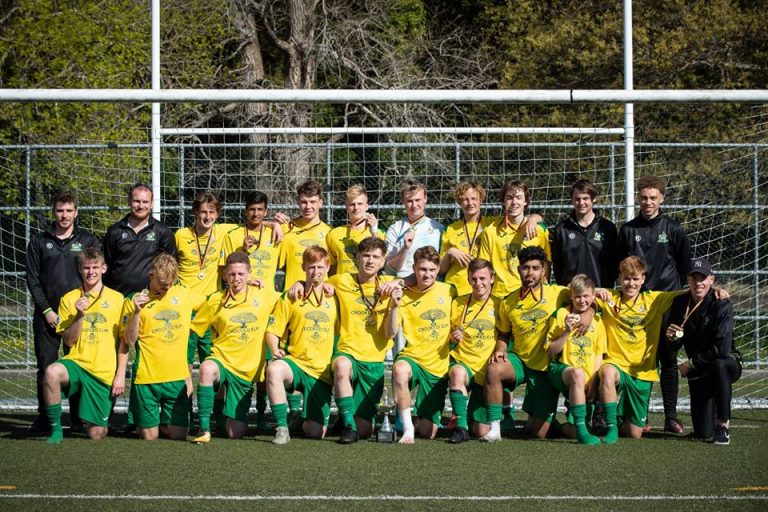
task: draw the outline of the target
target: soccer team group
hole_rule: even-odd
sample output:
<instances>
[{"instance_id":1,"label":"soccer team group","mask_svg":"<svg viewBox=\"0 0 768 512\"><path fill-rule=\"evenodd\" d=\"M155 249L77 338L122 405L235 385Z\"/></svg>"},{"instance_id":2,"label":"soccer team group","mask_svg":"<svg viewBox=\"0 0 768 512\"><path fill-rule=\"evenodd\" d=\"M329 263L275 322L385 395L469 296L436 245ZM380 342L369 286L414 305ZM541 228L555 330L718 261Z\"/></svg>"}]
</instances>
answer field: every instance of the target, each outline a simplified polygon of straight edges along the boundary
<instances>
[{"instance_id":1,"label":"soccer team group","mask_svg":"<svg viewBox=\"0 0 768 512\"><path fill-rule=\"evenodd\" d=\"M187 439L192 419L192 395L196 392L199 430L191 440L206 444L217 431L233 439L245 435L255 389L258 426L264 429L267 398L276 423L274 444L286 444L297 429L311 439L326 436L332 399L337 403L342 445L372 436L385 384L385 361L394 354L391 377L401 444L437 436L447 393L454 415L448 442L499 441L506 426L514 423L513 390L525 383L523 409L528 415L527 434L544 439L552 428L582 444L615 443L620 434L638 439L646 427L652 383L661 379L666 431L683 433L676 415L678 375L689 378L695 436L728 444L731 384L740 370L733 346L733 310L724 290L714 289L712 267L705 258L692 260L689 240L681 225L661 212L666 183L650 175L637 181L640 214L619 229L594 209L598 191L587 179L571 186L572 212L549 231L538 214L528 214L532 191L519 179L506 182L500 192L501 216L483 215L484 188L467 180L456 185L454 197L463 214L446 228L426 215L428 192L423 184L408 180L400 187L405 215L384 232L369 209L367 192L359 185L346 191L347 224L333 228L321 221L322 185L310 180L297 187L299 217L268 213L268 196L258 191L246 195L244 225L218 223L222 205L212 193L200 193L193 202L194 225L173 231L152 217L152 189L140 183L128 191L130 213L109 228L102 241L76 225L77 199L62 192L52 202L54 221L49 229L32 236L27 251L27 280L35 305L34 325L40 415L32 428L50 431L49 444L63 442L61 397L69 398L73 428L85 428L92 439L106 437L114 399L125 392L130 348L135 347L127 420L142 439ZM594 402L602 404L605 423L598 438L590 421ZM563 422L554 421L560 394L566 397L567 413ZM275 291L275 275L284 268L285 291ZM201 364L195 391L191 370L196 353ZM684 346L687 359L679 365L676 353Z\"/></svg>"}]
</instances>

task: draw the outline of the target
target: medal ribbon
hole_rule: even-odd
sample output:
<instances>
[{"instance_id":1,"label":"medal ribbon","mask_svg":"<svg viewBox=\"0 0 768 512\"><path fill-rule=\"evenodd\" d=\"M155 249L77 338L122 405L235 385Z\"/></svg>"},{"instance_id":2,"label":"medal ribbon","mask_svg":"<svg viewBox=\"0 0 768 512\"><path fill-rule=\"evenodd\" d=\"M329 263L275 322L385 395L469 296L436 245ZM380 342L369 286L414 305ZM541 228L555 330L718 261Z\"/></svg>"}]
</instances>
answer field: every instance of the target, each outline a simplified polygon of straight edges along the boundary
<instances>
[{"instance_id":1,"label":"medal ribbon","mask_svg":"<svg viewBox=\"0 0 768 512\"><path fill-rule=\"evenodd\" d=\"M95 299L91 302L90 301L88 305L85 309L86 312L92 305L98 302L98 301L101 297L104 290L104 286L102 283L101 289L100 289L98 294ZM90 297L90 294L86 293L83 286L82 288L81 286L81 297Z\"/></svg>"},{"instance_id":2,"label":"medal ribbon","mask_svg":"<svg viewBox=\"0 0 768 512\"><path fill-rule=\"evenodd\" d=\"M261 241L262 241L264 226L263 221L260 226L259 237L256 243L256 249L257 251L260 247ZM247 225L244 228L245 234L244 238L243 249L247 249L245 247L245 239L249 237L250 236L249 231Z\"/></svg>"},{"instance_id":3,"label":"medal ribbon","mask_svg":"<svg viewBox=\"0 0 768 512\"><path fill-rule=\"evenodd\" d=\"M208 239L206 243L204 251L201 252L201 248L197 231L197 229L193 227L193 232L194 230L196 244L198 252L200 270L202 271L204 267L205 260L207 256L207 251L213 237L213 228L210 230Z\"/></svg>"},{"instance_id":4,"label":"medal ribbon","mask_svg":"<svg viewBox=\"0 0 768 512\"><path fill-rule=\"evenodd\" d=\"M470 296L463 310L462 319L458 328L462 330L471 325L471 324L479 315L484 309L490 299L491 295L489 294L488 296L475 314L469 322L465 322L468 311L472 301L472 296Z\"/></svg>"},{"instance_id":5,"label":"medal ribbon","mask_svg":"<svg viewBox=\"0 0 768 512\"><path fill-rule=\"evenodd\" d=\"M464 226L464 233L468 246L468 252L471 256L473 246L477 239L480 229L481 225L482 215L478 217L477 225L475 229L474 233L471 239L469 237L469 229L468 231L466 220L462 219Z\"/></svg>"}]
</instances>

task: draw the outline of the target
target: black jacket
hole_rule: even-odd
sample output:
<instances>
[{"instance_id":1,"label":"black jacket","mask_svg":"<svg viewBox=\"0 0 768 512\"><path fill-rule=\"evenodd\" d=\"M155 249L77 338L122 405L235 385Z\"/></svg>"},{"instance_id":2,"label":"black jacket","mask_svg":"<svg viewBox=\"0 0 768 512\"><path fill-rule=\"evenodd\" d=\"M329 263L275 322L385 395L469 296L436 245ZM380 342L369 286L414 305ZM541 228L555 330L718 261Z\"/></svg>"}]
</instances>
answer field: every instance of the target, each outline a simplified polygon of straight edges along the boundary
<instances>
[{"instance_id":1,"label":"black jacket","mask_svg":"<svg viewBox=\"0 0 768 512\"><path fill-rule=\"evenodd\" d=\"M142 290L148 286L148 276L152 260L155 256L163 252L174 255L176 251L174 234L169 227L150 217L147 225L137 234L128 224L128 215L109 227L104 238L104 251L108 269L104 279L105 284L125 295Z\"/></svg>"},{"instance_id":2,"label":"black jacket","mask_svg":"<svg viewBox=\"0 0 768 512\"><path fill-rule=\"evenodd\" d=\"M28 244L26 254L26 275L27 285L35 304L36 311L41 312L49 308L58 312L59 303L62 296L73 289L81 286L82 280L79 269L79 256L86 247L100 247L100 242L98 238L89 232L75 227L72 234L66 239L59 239L54 233L54 223L47 230L33 234Z\"/></svg>"},{"instance_id":3,"label":"black jacket","mask_svg":"<svg viewBox=\"0 0 768 512\"><path fill-rule=\"evenodd\" d=\"M653 219L647 221L641 214L621 227L619 235L619 261L631 255L641 257L645 262L647 266L645 285L648 289L656 291L671 291L681 289L686 281L687 274L690 269L691 253L690 240L679 222L661 213Z\"/></svg>"},{"instance_id":4,"label":"black jacket","mask_svg":"<svg viewBox=\"0 0 768 512\"><path fill-rule=\"evenodd\" d=\"M706 373L714 360L728 358L735 350L733 339L734 319L733 304L728 300L717 300L712 289L703 299L701 304L690 316L683 327L684 335L682 339L674 342L665 339L675 350L683 346L693 367L689 375L692 377ZM669 311L669 322L678 325L682 325L690 295L686 293L674 299ZM667 331L665 326L662 332Z\"/></svg>"},{"instance_id":5,"label":"black jacket","mask_svg":"<svg viewBox=\"0 0 768 512\"><path fill-rule=\"evenodd\" d=\"M612 222L595 212L595 219L585 228L579 225L573 213L559 221L552 231L552 256L556 283L566 287L576 274L583 273L589 276L598 287L613 288L618 272L618 238L616 226Z\"/></svg>"}]
</instances>

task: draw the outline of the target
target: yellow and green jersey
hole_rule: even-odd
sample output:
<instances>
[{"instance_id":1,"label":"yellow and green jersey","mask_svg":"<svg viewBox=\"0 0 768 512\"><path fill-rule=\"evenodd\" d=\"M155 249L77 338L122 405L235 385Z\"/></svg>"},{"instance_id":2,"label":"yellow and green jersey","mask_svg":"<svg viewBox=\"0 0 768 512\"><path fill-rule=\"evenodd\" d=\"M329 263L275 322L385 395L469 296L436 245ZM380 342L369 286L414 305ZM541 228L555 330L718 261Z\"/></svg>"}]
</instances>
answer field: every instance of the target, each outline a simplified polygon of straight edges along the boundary
<instances>
[{"instance_id":1,"label":"yellow and green jersey","mask_svg":"<svg viewBox=\"0 0 768 512\"><path fill-rule=\"evenodd\" d=\"M510 334L510 344L513 352L518 355L524 364L532 370L545 371L549 363L549 359L545 349L546 338L551 318L557 309L561 307L569 301L570 297L568 288L552 284L546 284L541 286L539 290L525 290L519 289L507 296L502 302L497 323L497 327L500 333Z\"/></svg>"},{"instance_id":2,"label":"yellow and green jersey","mask_svg":"<svg viewBox=\"0 0 768 512\"><path fill-rule=\"evenodd\" d=\"M585 335L581 336L574 330L569 334L563 346L562 351L555 360L569 366L582 369L585 373L588 382L596 372L595 367L596 358L605 354L607 349L607 344L605 328L599 315L595 315ZM550 325L544 350L548 349L552 342L558 339L566 330L565 320L569 312L569 308L559 308Z\"/></svg>"},{"instance_id":3,"label":"yellow and green jersey","mask_svg":"<svg viewBox=\"0 0 768 512\"><path fill-rule=\"evenodd\" d=\"M177 252L176 256L179 264L179 282L183 285L192 290L207 296L221 288L221 276L219 268L219 260L227 233L238 226L234 224L221 224L215 223L209 233L196 238L195 227L184 227L176 231L175 240Z\"/></svg>"},{"instance_id":4,"label":"yellow and green jersey","mask_svg":"<svg viewBox=\"0 0 768 512\"><path fill-rule=\"evenodd\" d=\"M273 244L273 227L262 224L257 230L249 230L244 226L239 226L229 232L225 238L223 245L219 265L225 267L227 257L232 253L239 250L246 252L249 256L250 268L250 279L257 279L261 281L264 287L274 288L275 275L279 267L280 245ZM246 250L244 244L246 235L256 239L256 243Z\"/></svg>"},{"instance_id":5,"label":"yellow and green jersey","mask_svg":"<svg viewBox=\"0 0 768 512\"><path fill-rule=\"evenodd\" d=\"M117 359L117 346L119 338L123 297L119 292L103 286L100 292L90 292L86 294L89 300L89 305L85 312L79 338L64 359L71 360L106 384L111 386L116 371ZM60 319L56 332L61 334L73 324L79 314L74 304L84 293L80 287L65 294L60 301L58 312Z\"/></svg>"},{"instance_id":6,"label":"yellow and green jersey","mask_svg":"<svg viewBox=\"0 0 768 512\"><path fill-rule=\"evenodd\" d=\"M334 286L340 309L340 332L336 351L346 353L362 362L383 362L387 351L393 344L392 340L386 338L383 327L387 314L390 301L389 297L379 297L377 290L378 285L394 278L389 276L383 276L359 286L356 273L335 274L327 281Z\"/></svg>"},{"instance_id":7,"label":"yellow and green jersey","mask_svg":"<svg viewBox=\"0 0 768 512\"><path fill-rule=\"evenodd\" d=\"M138 364L134 382L138 384L152 384L176 381L185 379L190 375L187 363L187 350L190 330L202 337L209 322L200 310L205 300L205 296L178 284L170 288L164 296L150 295L150 301L144 305L139 314L139 331L136 345ZM136 310L131 295L124 300L122 312L122 333ZM193 312L197 313L192 321Z\"/></svg>"},{"instance_id":8,"label":"yellow and green jersey","mask_svg":"<svg viewBox=\"0 0 768 512\"><path fill-rule=\"evenodd\" d=\"M622 300L621 290L610 290L611 298L607 301L596 299L602 309L607 337L607 356L604 362L613 364L632 376L645 381L659 381L656 359L661 326L664 314L680 291L665 292L659 291L641 291L635 299L627 301Z\"/></svg>"},{"instance_id":9,"label":"yellow and green jersey","mask_svg":"<svg viewBox=\"0 0 768 512\"><path fill-rule=\"evenodd\" d=\"M520 250L526 247L540 247L545 251L547 259L551 261L551 253L546 225L542 223L538 224L536 229L537 235L531 239L526 238L525 226L527 218L519 225L507 224L502 216L498 221L485 227L480 239L479 257L491 262L495 271L495 279L493 294L499 297L505 297L522 286L518 271L519 260L517 256Z\"/></svg>"},{"instance_id":10,"label":"yellow and green jersey","mask_svg":"<svg viewBox=\"0 0 768 512\"><path fill-rule=\"evenodd\" d=\"M485 367L494 350L496 343L496 316L503 300L490 294L488 301L475 301L470 294L466 294L453 300L451 311L451 330L461 329L463 333L463 338L454 348L451 353L453 360L465 364L476 374Z\"/></svg>"},{"instance_id":11,"label":"yellow and green jersey","mask_svg":"<svg viewBox=\"0 0 768 512\"><path fill-rule=\"evenodd\" d=\"M286 291L276 303L266 331L280 338L287 334L286 352L289 358L311 376L332 384L330 369L338 320L338 308L336 299L311 294L306 300L301 298L291 301Z\"/></svg>"},{"instance_id":12,"label":"yellow and green jersey","mask_svg":"<svg viewBox=\"0 0 768 512\"><path fill-rule=\"evenodd\" d=\"M278 268L285 267L285 285L283 289L287 290L297 282L305 280L305 272L302 268L302 257L305 250L310 247L316 245L327 249L326 238L331 229L327 224L317 219L309 223L300 218L295 223L283 225L284 238L280 245L280 250Z\"/></svg>"},{"instance_id":13,"label":"yellow and green jersey","mask_svg":"<svg viewBox=\"0 0 768 512\"><path fill-rule=\"evenodd\" d=\"M442 234L440 249L440 258L444 258L449 249L456 248L476 258L480 257L480 237L486 227L500 220L499 216L482 216L479 223L475 221L465 223L462 218L450 224ZM460 265L453 259L443 281L454 286L459 296L471 293L472 289L468 281L467 268Z\"/></svg>"},{"instance_id":14,"label":"yellow and green jersey","mask_svg":"<svg viewBox=\"0 0 768 512\"><path fill-rule=\"evenodd\" d=\"M333 228L326 237L327 248L330 256L330 262L331 266L336 266L335 274L352 273L358 273L356 258L357 245L366 238L372 236L370 229L352 229L349 225ZM376 236L383 240L385 236L383 231L377 230Z\"/></svg>"},{"instance_id":15,"label":"yellow and green jersey","mask_svg":"<svg viewBox=\"0 0 768 512\"><path fill-rule=\"evenodd\" d=\"M436 282L425 291L420 291L415 288L406 288L398 310L398 321L401 326L406 343L405 347L398 356L408 357L421 366L424 370L437 377L444 377L447 373L449 365L449 355L450 351L449 340L451 325L451 308L452 298L455 293L453 287L445 283Z\"/></svg>"},{"instance_id":16,"label":"yellow and green jersey","mask_svg":"<svg viewBox=\"0 0 768 512\"><path fill-rule=\"evenodd\" d=\"M248 286L241 293L231 296L224 292L217 292L210 296L198 314L207 319L212 330L212 346L211 357L219 361L230 371L246 381L252 381L265 363L265 333L270 315L280 294L268 286L260 287Z\"/></svg>"}]
</instances>

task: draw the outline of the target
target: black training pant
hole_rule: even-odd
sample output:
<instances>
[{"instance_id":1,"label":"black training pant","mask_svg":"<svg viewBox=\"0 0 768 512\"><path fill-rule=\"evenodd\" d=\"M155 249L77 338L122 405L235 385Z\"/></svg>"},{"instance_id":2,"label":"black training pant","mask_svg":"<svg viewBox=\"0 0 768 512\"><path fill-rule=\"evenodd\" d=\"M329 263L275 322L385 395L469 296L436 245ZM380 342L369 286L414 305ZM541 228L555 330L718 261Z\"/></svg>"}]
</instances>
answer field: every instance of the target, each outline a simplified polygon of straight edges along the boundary
<instances>
[{"instance_id":1,"label":"black training pant","mask_svg":"<svg viewBox=\"0 0 768 512\"><path fill-rule=\"evenodd\" d=\"M36 387L38 406L38 413L43 420L47 421L45 406L45 375L47 367L59 359L59 347L62 345L60 336L48 325L42 312L36 309L33 316L33 324L34 348L37 368L36 379ZM70 409L70 417L73 418L77 417L79 399L79 395L69 399ZM64 349L65 356L69 352L69 348L65 344Z\"/></svg>"},{"instance_id":2,"label":"black training pant","mask_svg":"<svg viewBox=\"0 0 768 512\"><path fill-rule=\"evenodd\" d=\"M694 437L702 439L707 439L712 437L714 433L715 419L719 422L724 422L730 419L732 390L732 383L739 377L739 366L734 358L715 359L707 373L699 377L689 379L690 400Z\"/></svg>"}]
</instances>

